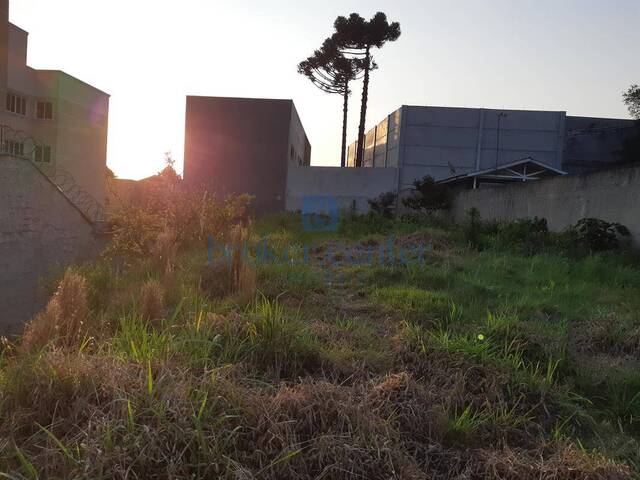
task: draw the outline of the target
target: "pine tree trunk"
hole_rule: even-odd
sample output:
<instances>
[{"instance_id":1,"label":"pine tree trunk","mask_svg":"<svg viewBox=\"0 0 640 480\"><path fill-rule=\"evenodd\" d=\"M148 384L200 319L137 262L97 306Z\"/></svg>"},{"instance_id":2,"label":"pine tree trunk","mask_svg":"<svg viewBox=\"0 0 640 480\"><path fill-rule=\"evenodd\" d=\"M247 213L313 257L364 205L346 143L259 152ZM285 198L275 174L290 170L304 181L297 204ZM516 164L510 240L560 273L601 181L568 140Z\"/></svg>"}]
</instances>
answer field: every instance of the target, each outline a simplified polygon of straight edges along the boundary
<instances>
[{"instance_id":1,"label":"pine tree trunk","mask_svg":"<svg viewBox=\"0 0 640 480\"><path fill-rule=\"evenodd\" d=\"M343 105L343 118L342 139L341 162L341 167L346 167L347 138L347 131L348 109L348 99L349 97L348 82L345 82L343 97L344 100Z\"/></svg>"},{"instance_id":2,"label":"pine tree trunk","mask_svg":"<svg viewBox=\"0 0 640 480\"><path fill-rule=\"evenodd\" d=\"M370 69L370 48L368 45L366 49L364 74L362 98L358 136L358 140L356 160L356 167L362 167L363 165L365 134L365 127L368 96L369 77Z\"/></svg>"}]
</instances>

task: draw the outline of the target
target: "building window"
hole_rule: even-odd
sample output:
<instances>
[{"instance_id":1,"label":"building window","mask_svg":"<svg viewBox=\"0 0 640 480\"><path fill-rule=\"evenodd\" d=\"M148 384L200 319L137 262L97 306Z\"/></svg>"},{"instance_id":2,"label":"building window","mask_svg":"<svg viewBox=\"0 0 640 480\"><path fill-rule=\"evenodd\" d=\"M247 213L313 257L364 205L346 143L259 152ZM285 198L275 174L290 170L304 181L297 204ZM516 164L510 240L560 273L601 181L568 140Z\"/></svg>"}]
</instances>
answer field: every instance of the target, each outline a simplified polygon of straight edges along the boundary
<instances>
[{"instance_id":1,"label":"building window","mask_svg":"<svg viewBox=\"0 0 640 480\"><path fill-rule=\"evenodd\" d=\"M21 96L10 93L7 93L6 98L6 107L7 111L18 114L22 115L26 115L26 98Z\"/></svg>"},{"instance_id":2,"label":"building window","mask_svg":"<svg viewBox=\"0 0 640 480\"><path fill-rule=\"evenodd\" d=\"M51 147L44 145L36 145L34 153L35 161L41 163L51 163Z\"/></svg>"},{"instance_id":3,"label":"building window","mask_svg":"<svg viewBox=\"0 0 640 480\"><path fill-rule=\"evenodd\" d=\"M3 147L3 152L7 154L19 156L24 156L24 143L11 140L5 140Z\"/></svg>"},{"instance_id":4,"label":"building window","mask_svg":"<svg viewBox=\"0 0 640 480\"><path fill-rule=\"evenodd\" d=\"M53 119L53 107L51 102L38 101L36 106L37 116L38 119L44 119L49 120Z\"/></svg>"}]
</instances>

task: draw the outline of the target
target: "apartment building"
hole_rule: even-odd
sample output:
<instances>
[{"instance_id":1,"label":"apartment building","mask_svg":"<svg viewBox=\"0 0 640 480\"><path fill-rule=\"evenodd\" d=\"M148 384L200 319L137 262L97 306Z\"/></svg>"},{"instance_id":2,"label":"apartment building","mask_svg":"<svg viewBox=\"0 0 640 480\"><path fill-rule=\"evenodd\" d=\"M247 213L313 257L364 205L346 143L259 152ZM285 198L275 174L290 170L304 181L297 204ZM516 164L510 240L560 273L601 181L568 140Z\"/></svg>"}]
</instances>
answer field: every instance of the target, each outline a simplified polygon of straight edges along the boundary
<instances>
[{"instance_id":1,"label":"apartment building","mask_svg":"<svg viewBox=\"0 0 640 480\"><path fill-rule=\"evenodd\" d=\"M103 206L105 198L105 180L109 95L61 71L55 70L37 70L27 65L28 32L9 22L9 0L0 0L0 151L5 154L28 158L49 174L54 181L85 205L92 203Z\"/></svg>"}]
</instances>

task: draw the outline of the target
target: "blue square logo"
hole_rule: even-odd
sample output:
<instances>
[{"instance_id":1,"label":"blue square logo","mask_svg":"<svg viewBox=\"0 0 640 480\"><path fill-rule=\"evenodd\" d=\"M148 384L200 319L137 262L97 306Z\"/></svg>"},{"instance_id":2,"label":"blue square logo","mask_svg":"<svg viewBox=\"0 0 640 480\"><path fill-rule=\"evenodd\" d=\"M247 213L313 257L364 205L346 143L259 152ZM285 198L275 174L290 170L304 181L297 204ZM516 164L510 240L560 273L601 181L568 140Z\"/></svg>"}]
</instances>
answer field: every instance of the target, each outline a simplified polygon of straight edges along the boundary
<instances>
[{"instance_id":1,"label":"blue square logo","mask_svg":"<svg viewBox=\"0 0 640 480\"><path fill-rule=\"evenodd\" d=\"M339 220L339 208L337 200L331 196L306 196L302 198L302 210L301 208L303 227L305 231L328 232L334 232L338 230Z\"/></svg>"}]
</instances>

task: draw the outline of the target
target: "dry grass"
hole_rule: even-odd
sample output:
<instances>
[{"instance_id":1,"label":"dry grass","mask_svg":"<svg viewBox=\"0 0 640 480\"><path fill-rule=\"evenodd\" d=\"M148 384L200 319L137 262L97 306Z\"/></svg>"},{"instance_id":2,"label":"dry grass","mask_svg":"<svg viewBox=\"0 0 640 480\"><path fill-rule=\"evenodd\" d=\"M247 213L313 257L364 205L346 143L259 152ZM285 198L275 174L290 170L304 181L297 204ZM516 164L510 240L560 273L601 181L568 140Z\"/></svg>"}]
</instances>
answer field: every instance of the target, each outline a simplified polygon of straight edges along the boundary
<instances>
[{"instance_id":1,"label":"dry grass","mask_svg":"<svg viewBox=\"0 0 640 480\"><path fill-rule=\"evenodd\" d=\"M288 479L457 479L461 478L615 480L632 477L629 468L595 455L589 455L567 445L526 447L506 447L499 443L472 448L448 444L440 402L444 401L440 391L404 372L341 385L322 379L308 378L294 382L269 385L247 383L248 371L236 367L200 377L171 363L135 364L107 356L50 352L37 359L14 358L5 369L0 396L3 417L0 432L5 450L0 456L0 470L15 472L22 464L14 444L42 478L146 478L169 479L207 478Z\"/></svg>"},{"instance_id":2,"label":"dry grass","mask_svg":"<svg viewBox=\"0 0 640 480\"><path fill-rule=\"evenodd\" d=\"M536 451L520 451L507 448L501 451L489 450L480 450L475 455L473 473L480 478L490 478L500 480L573 479L588 480L620 480L633 478L633 473L628 467L604 458L588 454L571 446L566 446L546 456L543 449Z\"/></svg>"},{"instance_id":3,"label":"dry grass","mask_svg":"<svg viewBox=\"0 0 640 480\"><path fill-rule=\"evenodd\" d=\"M49 302L44 312L40 313L26 325L20 348L26 352L36 351L51 343L56 347L67 348L78 345L83 341L87 334L88 323L90 315L87 297L87 285L84 278L71 270L67 270L55 293Z\"/></svg>"},{"instance_id":4,"label":"dry grass","mask_svg":"<svg viewBox=\"0 0 640 480\"><path fill-rule=\"evenodd\" d=\"M256 292L256 269L249 265L247 256L246 249L250 236L250 230L239 225L236 225L231 232L231 243L233 250L230 272L232 279L232 287L235 294L242 299L248 300L254 297Z\"/></svg>"},{"instance_id":5,"label":"dry grass","mask_svg":"<svg viewBox=\"0 0 640 480\"><path fill-rule=\"evenodd\" d=\"M164 300L167 305L171 305L177 303L180 295L180 288L178 284L175 265L169 262L167 262L163 272L161 284L164 292Z\"/></svg>"},{"instance_id":6,"label":"dry grass","mask_svg":"<svg viewBox=\"0 0 640 480\"><path fill-rule=\"evenodd\" d=\"M149 280L141 286L139 294L140 312L143 318L153 321L161 319L164 315L164 292L162 284L155 280Z\"/></svg>"},{"instance_id":7,"label":"dry grass","mask_svg":"<svg viewBox=\"0 0 640 480\"><path fill-rule=\"evenodd\" d=\"M201 287L213 298L221 298L231 295L241 302L249 301L255 297L256 289L256 268L250 264L251 260L248 256L247 249L247 244L250 238L250 229L236 224L231 230L228 243L223 257L214 260L212 264L203 267L200 277Z\"/></svg>"},{"instance_id":8,"label":"dry grass","mask_svg":"<svg viewBox=\"0 0 640 480\"><path fill-rule=\"evenodd\" d=\"M176 233L171 228L167 228L159 234L154 245L151 250L151 258L153 263L158 271L163 271L171 265L172 269L175 265L178 248Z\"/></svg>"}]
</instances>

